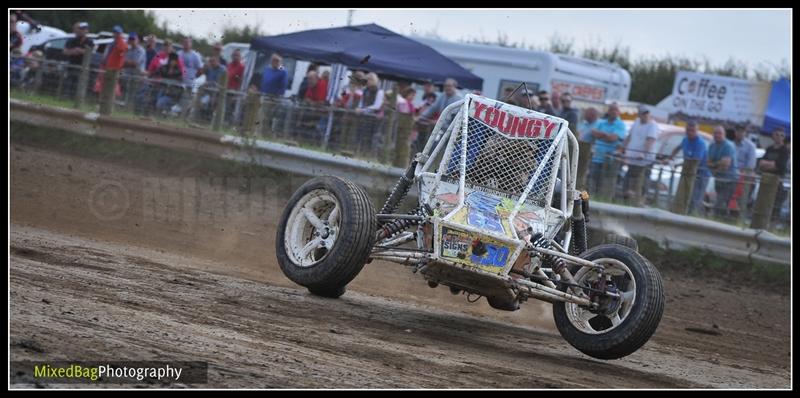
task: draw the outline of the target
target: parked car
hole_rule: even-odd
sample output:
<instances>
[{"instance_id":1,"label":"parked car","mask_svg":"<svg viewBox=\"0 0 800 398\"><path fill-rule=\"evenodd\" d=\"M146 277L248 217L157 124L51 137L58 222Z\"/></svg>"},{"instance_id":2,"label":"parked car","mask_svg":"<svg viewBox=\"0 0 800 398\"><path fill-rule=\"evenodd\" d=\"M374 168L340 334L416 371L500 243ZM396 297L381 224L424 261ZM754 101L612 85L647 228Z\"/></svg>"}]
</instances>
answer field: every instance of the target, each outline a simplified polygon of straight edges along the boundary
<instances>
[{"instance_id":1,"label":"parked car","mask_svg":"<svg viewBox=\"0 0 800 398\"><path fill-rule=\"evenodd\" d=\"M26 54L32 47L37 46L49 40L69 36L65 31L53 27L40 25L40 29L34 31L28 22L20 21L17 24L17 30L23 37L23 43L21 49L22 53Z\"/></svg>"},{"instance_id":2,"label":"parked car","mask_svg":"<svg viewBox=\"0 0 800 398\"><path fill-rule=\"evenodd\" d=\"M68 59L64 56L63 51L66 45L67 41L75 37L75 34L68 34L65 36L51 39L30 48L30 51L41 50L46 60L65 61ZM94 41L94 47L93 56L90 64L92 68L99 68L108 47L113 41L113 37L110 37L103 34L91 34L87 35ZM157 40L156 45L158 51L163 44L163 40ZM183 48L179 44L172 44L177 51Z\"/></svg>"}]
</instances>

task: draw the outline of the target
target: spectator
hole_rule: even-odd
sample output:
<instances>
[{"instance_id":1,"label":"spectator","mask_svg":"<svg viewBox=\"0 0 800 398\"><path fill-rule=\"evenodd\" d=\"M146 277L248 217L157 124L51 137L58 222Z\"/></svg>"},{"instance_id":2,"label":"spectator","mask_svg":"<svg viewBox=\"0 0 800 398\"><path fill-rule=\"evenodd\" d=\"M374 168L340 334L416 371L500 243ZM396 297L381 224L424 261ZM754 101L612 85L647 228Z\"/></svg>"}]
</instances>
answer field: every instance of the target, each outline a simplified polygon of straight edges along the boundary
<instances>
[{"instance_id":1,"label":"spectator","mask_svg":"<svg viewBox=\"0 0 800 398\"><path fill-rule=\"evenodd\" d=\"M382 115L382 108L384 97L384 91L379 88L380 84L379 78L376 73L371 72L366 75L366 87L363 92L362 98L357 111L362 112Z\"/></svg>"},{"instance_id":2,"label":"spectator","mask_svg":"<svg viewBox=\"0 0 800 398\"><path fill-rule=\"evenodd\" d=\"M171 52L167 57L167 63L159 67L154 77L160 80L161 84L156 97L156 109L162 112L167 112L179 101L183 91L182 82L183 84L183 73L180 66L180 58L177 53Z\"/></svg>"},{"instance_id":3,"label":"spectator","mask_svg":"<svg viewBox=\"0 0 800 398\"><path fill-rule=\"evenodd\" d=\"M104 78L105 73L117 73L123 68L126 54L128 50L128 45L123 35L123 30L121 26L116 25L112 28L113 36L113 40L106 50L103 61L101 66L104 72L98 75L95 84L95 91L100 95L103 91ZM116 83L114 89L113 96L117 96L121 95L120 83Z\"/></svg>"},{"instance_id":4,"label":"spectator","mask_svg":"<svg viewBox=\"0 0 800 398\"><path fill-rule=\"evenodd\" d=\"M568 126L571 131L576 132L578 125L578 117L579 117L577 109L571 107L572 97L570 93L566 92L560 96L561 107L560 111L557 115L568 122Z\"/></svg>"},{"instance_id":5,"label":"spectator","mask_svg":"<svg viewBox=\"0 0 800 398\"><path fill-rule=\"evenodd\" d=\"M216 56L219 61L220 64L227 67L227 60L224 58L222 54L223 50L223 44L220 42L218 42L213 45L212 50L212 56Z\"/></svg>"},{"instance_id":6,"label":"spectator","mask_svg":"<svg viewBox=\"0 0 800 398\"><path fill-rule=\"evenodd\" d=\"M157 39L155 35L149 35L145 37L145 50L146 58L145 63L146 67L150 65L153 59L157 54L158 52L156 48L157 44Z\"/></svg>"},{"instance_id":7,"label":"spectator","mask_svg":"<svg viewBox=\"0 0 800 398\"><path fill-rule=\"evenodd\" d=\"M22 10L14 10L10 9L9 11L10 17L14 18L15 22L22 21L29 23L33 32L37 32L41 31L41 25L36 21L29 16Z\"/></svg>"},{"instance_id":8,"label":"spectator","mask_svg":"<svg viewBox=\"0 0 800 398\"><path fill-rule=\"evenodd\" d=\"M758 170L763 173L769 173L774 174L781 178L784 177L787 170L787 166L790 156L789 149L785 142L785 132L783 128L776 128L772 134L774 144L766 148L765 154L758 161ZM777 219L780 214L780 209L783 203L786 198L787 192L782 183L779 183L775 203L773 207L773 219Z\"/></svg>"},{"instance_id":9,"label":"spectator","mask_svg":"<svg viewBox=\"0 0 800 398\"><path fill-rule=\"evenodd\" d=\"M625 154L626 162L628 166L628 170L625 177L624 188L626 197L632 198L638 206L641 193L633 191L633 182L645 176L645 172L649 165L655 161L655 154L653 150L653 146L657 138L659 131L658 125L651 119L649 109L643 105L638 106L638 117L634 122L621 146L621 153Z\"/></svg>"},{"instance_id":10,"label":"spectator","mask_svg":"<svg viewBox=\"0 0 800 398\"><path fill-rule=\"evenodd\" d=\"M87 36L89 29L89 24L86 22L79 22L74 25L74 32L75 36L67 41L62 52L69 63L74 67L67 68L67 77L65 80L65 88L68 96L72 96L76 94L77 84L80 74L80 66L82 65L83 57L86 52L92 52L94 48L94 43L92 39Z\"/></svg>"},{"instance_id":11,"label":"spectator","mask_svg":"<svg viewBox=\"0 0 800 398\"><path fill-rule=\"evenodd\" d=\"M244 72L245 68L242 62L241 57L241 51L237 48L232 54L232 61L227 65L228 81L228 89L233 90L240 90L244 77Z\"/></svg>"},{"instance_id":12,"label":"spectator","mask_svg":"<svg viewBox=\"0 0 800 398\"><path fill-rule=\"evenodd\" d=\"M736 162L739 174L739 179L735 190L728 207L739 212L746 210L754 180L754 174L756 162L755 144L751 140L747 139L747 130L744 125L740 125L735 128L734 143L736 150Z\"/></svg>"},{"instance_id":13,"label":"spectator","mask_svg":"<svg viewBox=\"0 0 800 398\"><path fill-rule=\"evenodd\" d=\"M711 173L707 166L707 157L708 151L705 141L697 134L697 123L691 119L685 126L686 136L678 147L674 149L669 157L664 160L665 165L672 162L676 154L682 150L684 160L689 159L698 160L697 176L693 188L688 210L689 215L695 213L699 208L705 193Z\"/></svg>"},{"instance_id":14,"label":"spectator","mask_svg":"<svg viewBox=\"0 0 800 398\"><path fill-rule=\"evenodd\" d=\"M320 79L317 71L309 71L306 77L307 85L306 91L303 96L304 100L314 103L321 104L325 102L327 95L327 85L325 80Z\"/></svg>"},{"instance_id":15,"label":"spectator","mask_svg":"<svg viewBox=\"0 0 800 398\"><path fill-rule=\"evenodd\" d=\"M555 113L553 114L556 115L561 114L562 110L561 97L558 92L554 92L553 94L552 92L552 101L551 99L553 109Z\"/></svg>"},{"instance_id":16,"label":"spectator","mask_svg":"<svg viewBox=\"0 0 800 398\"><path fill-rule=\"evenodd\" d=\"M336 102L336 106L339 107L349 109L354 109L359 105L363 92L363 88L366 83L364 72L359 71L353 71L349 77L350 81L348 86L343 91L340 97Z\"/></svg>"},{"instance_id":17,"label":"spectator","mask_svg":"<svg viewBox=\"0 0 800 398\"><path fill-rule=\"evenodd\" d=\"M14 86L21 85L27 73L26 63L21 50L18 48L14 48L11 52L9 59L9 63L10 83Z\"/></svg>"},{"instance_id":18,"label":"spectator","mask_svg":"<svg viewBox=\"0 0 800 398\"><path fill-rule=\"evenodd\" d=\"M314 63L312 63L308 66L305 77L302 80L298 90L298 98L303 99L307 90L308 86L308 76L309 72L314 71L315 73L318 69L318 65Z\"/></svg>"},{"instance_id":19,"label":"spectator","mask_svg":"<svg viewBox=\"0 0 800 398\"><path fill-rule=\"evenodd\" d=\"M203 72L206 76L206 81L203 86L216 87L222 74L227 72L227 68L222 65L219 57L213 55L208 58L208 64L204 66Z\"/></svg>"},{"instance_id":20,"label":"spectator","mask_svg":"<svg viewBox=\"0 0 800 398\"><path fill-rule=\"evenodd\" d=\"M415 114L415 108L413 104L413 101L416 95L416 90L412 87L405 87L401 94L398 98L396 108L397 112L407 114Z\"/></svg>"},{"instance_id":21,"label":"spectator","mask_svg":"<svg viewBox=\"0 0 800 398\"><path fill-rule=\"evenodd\" d=\"M149 65L147 70L149 75L154 75L160 68L168 63L169 59L169 54L175 53L173 45L171 40L165 39L162 46L161 50L155 55ZM178 64L182 74L185 71L182 59L178 56Z\"/></svg>"},{"instance_id":22,"label":"spectator","mask_svg":"<svg viewBox=\"0 0 800 398\"><path fill-rule=\"evenodd\" d=\"M549 115L557 115L550 101L548 92L545 90L541 90L537 95L539 104L537 106L535 110Z\"/></svg>"},{"instance_id":23,"label":"spectator","mask_svg":"<svg viewBox=\"0 0 800 398\"><path fill-rule=\"evenodd\" d=\"M423 98L426 96L433 96L434 98L434 102L438 95L436 92L436 89L432 82L428 81L424 83L423 88Z\"/></svg>"},{"instance_id":24,"label":"spectator","mask_svg":"<svg viewBox=\"0 0 800 398\"><path fill-rule=\"evenodd\" d=\"M66 42L63 52L69 63L76 65L81 65L83 56L86 51L92 51L94 47L94 43L92 39L87 36L89 29L89 24L86 22L75 23L74 30L75 36Z\"/></svg>"},{"instance_id":25,"label":"spectator","mask_svg":"<svg viewBox=\"0 0 800 398\"><path fill-rule=\"evenodd\" d=\"M191 88L194 82L203 66L202 57L198 52L192 49L192 40L189 36L182 39L182 49L177 52L183 64L183 82L185 86Z\"/></svg>"},{"instance_id":26,"label":"spectator","mask_svg":"<svg viewBox=\"0 0 800 398\"><path fill-rule=\"evenodd\" d=\"M131 32L128 36L128 50L125 56L124 63L123 74L129 76L142 76L145 72L146 61L147 55L145 50L139 43L138 35L134 32Z\"/></svg>"},{"instance_id":27,"label":"spectator","mask_svg":"<svg viewBox=\"0 0 800 398\"><path fill-rule=\"evenodd\" d=\"M17 18L16 14L10 14L9 20L10 22L9 28L10 32L10 38L9 42L10 46L9 51L12 52L17 49L21 49L23 42L23 36L17 29Z\"/></svg>"},{"instance_id":28,"label":"spectator","mask_svg":"<svg viewBox=\"0 0 800 398\"><path fill-rule=\"evenodd\" d=\"M437 97L436 93L427 93L422 95L422 101L421 105L417 107L417 115L421 115L424 111L431 107L436 101ZM438 111L430 116L433 120L438 118Z\"/></svg>"},{"instance_id":29,"label":"spectator","mask_svg":"<svg viewBox=\"0 0 800 398\"><path fill-rule=\"evenodd\" d=\"M116 25L112 28L113 36L113 40L111 44L107 49L105 53L102 67L106 70L113 70L117 71L123 69L124 63L128 49L128 45L123 35L123 30L121 26Z\"/></svg>"},{"instance_id":30,"label":"spectator","mask_svg":"<svg viewBox=\"0 0 800 398\"><path fill-rule=\"evenodd\" d=\"M501 97L502 98L498 98L499 101L504 102L513 101L513 99L511 96L513 92L514 88L510 86L506 86Z\"/></svg>"},{"instance_id":31,"label":"spectator","mask_svg":"<svg viewBox=\"0 0 800 398\"><path fill-rule=\"evenodd\" d=\"M266 66L262 72L259 90L263 94L283 97L288 87L288 74L281 64L282 59L280 55L276 53L272 53L270 61L270 65Z\"/></svg>"},{"instance_id":32,"label":"spectator","mask_svg":"<svg viewBox=\"0 0 800 398\"><path fill-rule=\"evenodd\" d=\"M440 114L449 105L463 99L457 92L457 83L455 79L449 78L444 81L444 94L438 97L436 101L431 106L426 108L420 115L421 118L432 119L433 114Z\"/></svg>"},{"instance_id":33,"label":"spectator","mask_svg":"<svg viewBox=\"0 0 800 398\"><path fill-rule=\"evenodd\" d=\"M219 80L223 73L226 73L226 69L220 62L218 56L212 55L204 67L203 72L206 77L205 83L199 88L200 115L205 120L210 120L217 100L216 90L219 86Z\"/></svg>"},{"instance_id":34,"label":"spectator","mask_svg":"<svg viewBox=\"0 0 800 398\"><path fill-rule=\"evenodd\" d=\"M592 143L594 142L594 138L591 133L592 130L596 128L599 121L599 111L593 107L589 107L584 111L584 115L583 120L578 124L577 131L579 135L579 139L586 142Z\"/></svg>"},{"instance_id":35,"label":"spectator","mask_svg":"<svg viewBox=\"0 0 800 398\"><path fill-rule=\"evenodd\" d=\"M714 183L716 195L716 199L714 205L715 213L719 216L726 216L728 203L732 196L736 185L737 178L736 169L737 165L736 162L737 158L735 146L725 136L726 132L724 126L716 126L713 132L714 142L708 147L708 166L715 179Z\"/></svg>"},{"instance_id":36,"label":"spectator","mask_svg":"<svg viewBox=\"0 0 800 398\"><path fill-rule=\"evenodd\" d=\"M617 104L613 103L609 107L607 118L600 120L595 128L590 131L594 139L594 154L592 158L588 178L593 190L596 190L602 179L603 171L603 166L610 158L626 137L626 126L619 118L619 109ZM616 169L609 172L616 173ZM545 109L541 106L540 109Z\"/></svg>"}]
</instances>

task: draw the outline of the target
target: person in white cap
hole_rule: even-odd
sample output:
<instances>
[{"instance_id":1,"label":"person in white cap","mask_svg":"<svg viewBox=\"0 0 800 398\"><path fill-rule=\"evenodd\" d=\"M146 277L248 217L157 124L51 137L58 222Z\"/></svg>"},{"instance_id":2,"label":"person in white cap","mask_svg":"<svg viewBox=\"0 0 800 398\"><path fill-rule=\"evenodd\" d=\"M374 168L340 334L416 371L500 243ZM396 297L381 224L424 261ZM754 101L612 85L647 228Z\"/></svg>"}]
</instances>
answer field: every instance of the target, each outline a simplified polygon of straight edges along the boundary
<instances>
[{"instance_id":1,"label":"person in white cap","mask_svg":"<svg viewBox=\"0 0 800 398\"><path fill-rule=\"evenodd\" d=\"M628 171L626 174L624 183L625 197L630 198L638 204L641 186L639 179L644 178L646 168L655 161L655 154L653 151L654 144L660 131L656 122L651 119L649 109L644 105L639 105L638 110L638 117L633 124L619 151L625 155L625 161L628 166Z\"/></svg>"},{"instance_id":2,"label":"person in white cap","mask_svg":"<svg viewBox=\"0 0 800 398\"><path fill-rule=\"evenodd\" d=\"M67 69L67 79L65 79L65 90L68 96L75 95L77 87L77 82L79 78L83 57L85 53L94 51L94 42L88 35L90 25L86 22L79 22L74 25L74 32L75 36L67 41L62 52L66 59L72 66Z\"/></svg>"}]
</instances>

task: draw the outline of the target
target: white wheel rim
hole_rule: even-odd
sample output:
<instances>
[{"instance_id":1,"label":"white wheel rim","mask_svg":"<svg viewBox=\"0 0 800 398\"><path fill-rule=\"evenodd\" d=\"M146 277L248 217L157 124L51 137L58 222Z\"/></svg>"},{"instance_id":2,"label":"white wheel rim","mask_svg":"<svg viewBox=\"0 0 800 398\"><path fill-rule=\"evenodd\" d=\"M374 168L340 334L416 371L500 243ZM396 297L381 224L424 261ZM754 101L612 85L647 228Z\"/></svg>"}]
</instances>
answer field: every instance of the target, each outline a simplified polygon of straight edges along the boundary
<instances>
[{"instance_id":1,"label":"white wheel rim","mask_svg":"<svg viewBox=\"0 0 800 398\"><path fill-rule=\"evenodd\" d=\"M284 240L286 252L290 260L299 267L310 267L322 261L328 254L333 247L337 239L340 226L340 203L329 191L322 189L316 189L306 194L295 204L288 218Z\"/></svg>"},{"instance_id":2,"label":"white wheel rim","mask_svg":"<svg viewBox=\"0 0 800 398\"><path fill-rule=\"evenodd\" d=\"M589 334L601 334L606 333L616 328L624 322L630 314L636 299L636 283L632 273L626 265L618 260L607 258L603 258L594 261L603 265L606 273L618 279L625 279L625 284L616 286L621 297L621 304L611 314L597 314L573 303L565 303L567 318L571 324L582 332ZM595 280L599 275L596 270L584 267L574 277L575 281L581 285L587 280ZM589 322L596 317L606 317L611 323L610 327L597 329Z\"/></svg>"}]
</instances>

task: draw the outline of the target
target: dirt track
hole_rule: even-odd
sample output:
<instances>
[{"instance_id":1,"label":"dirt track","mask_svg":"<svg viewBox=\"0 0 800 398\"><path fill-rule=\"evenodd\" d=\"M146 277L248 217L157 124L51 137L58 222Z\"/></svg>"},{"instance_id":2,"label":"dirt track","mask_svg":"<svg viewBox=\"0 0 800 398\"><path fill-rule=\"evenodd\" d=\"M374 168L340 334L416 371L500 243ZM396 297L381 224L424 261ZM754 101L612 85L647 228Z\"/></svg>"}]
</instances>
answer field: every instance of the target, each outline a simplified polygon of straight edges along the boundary
<instances>
[{"instance_id":1,"label":"dirt track","mask_svg":"<svg viewBox=\"0 0 800 398\"><path fill-rule=\"evenodd\" d=\"M274 261L274 221L293 186L302 181L283 177L253 181L214 178L199 164L178 167L169 159L151 159L146 162L101 158L12 141L11 156L10 359L201 360L210 362L209 387L517 387L789 387L789 293L773 293L709 278L698 280L663 268L668 301L665 316L653 339L638 352L622 360L606 362L591 359L574 350L554 330L549 305L533 301L515 313L492 311L483 299L473 305L443 289L428 289L422 278L397 265L376 262L366 267L340 301L313 297L284 278ZM687 327L717 331L718 336L692 332Z\"/></svg>"}]
</instances>

